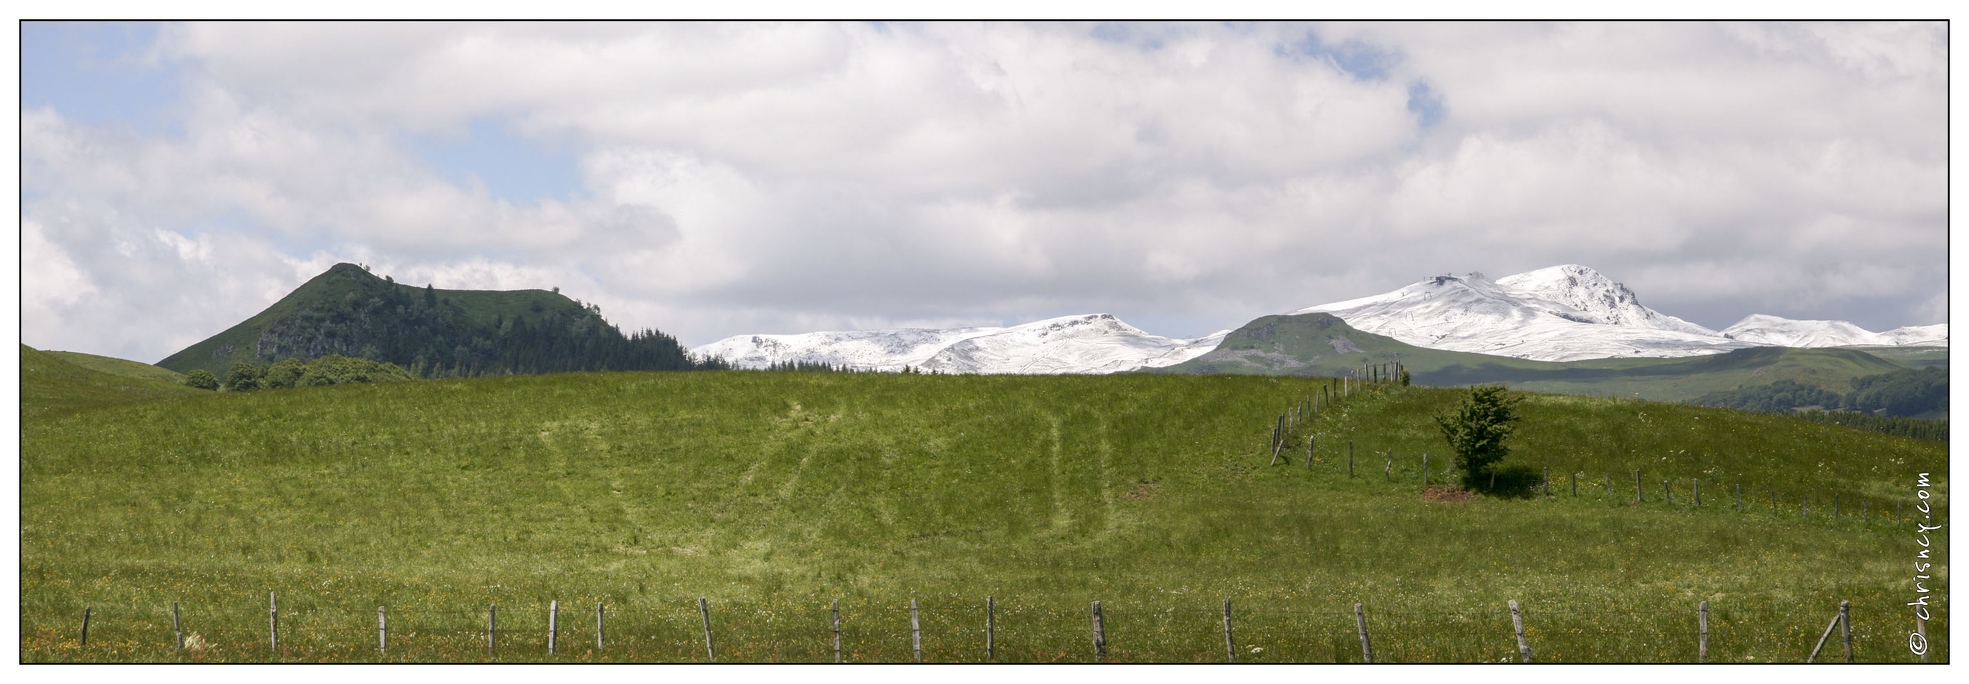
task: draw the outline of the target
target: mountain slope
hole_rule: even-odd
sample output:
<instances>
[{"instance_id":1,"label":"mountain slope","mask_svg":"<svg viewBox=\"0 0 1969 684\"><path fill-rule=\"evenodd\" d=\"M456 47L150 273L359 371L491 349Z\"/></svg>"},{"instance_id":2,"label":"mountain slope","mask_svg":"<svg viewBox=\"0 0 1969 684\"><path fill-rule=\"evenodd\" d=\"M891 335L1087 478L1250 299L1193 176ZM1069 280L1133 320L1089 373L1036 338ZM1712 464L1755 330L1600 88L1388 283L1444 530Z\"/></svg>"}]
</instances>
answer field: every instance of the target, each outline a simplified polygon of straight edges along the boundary
<instances>
[{"instance_id":1,"label":"mountain slope","mask_svg":"<svg viewBox=\"0 0 1969 684\"><path fill-rule=\"evenodd\" d=\"M1313 376L1345 375L1356 372L1363 363L1401 362L1417 384L1448 386L1501 382L1519 389L1557 393L1607 395L1663 401L1689 401L1712 392L1788 380L1837 392L1848 391L1853 378L1901 370L1909 367L1853 349L1791 349L1776 347L1754 347L1692 358L1640 358L1547 362L1419 347L1385 336L1360 331L1329 313L1264 316L1228 334L1217 348L1188 361L1153 372L1183 374L1243 374Z\"/></svg>"},{"instance_id":2,"label":"mountain slope","mask_svg":"<svg viewBox=\"0 0 1969 684\"><path fill-rule=\"evenodd\" d=\"M626 336L602 319L599 309L544 290L486 291L417 288L374 276L358 265L337 264L260 313L220 333L167 357L156 365L180 372L203 368L223 378L235 362L265 364L287 358L309 360L332 354L392 362L425 376L613 370L665 370L697 367L675 340L652 329Z\"/></svg>"},{"instance_id":3,"label":"mountain slope","mask_svg":"<svg viewBox=\"0 0 1969 684\"><path fill-rule=\"evenodd\" d=\"M792 335L746 335L730 337L692 349L692 354L720 357L737 368L762 368L775 363L797 362L847 366L861 370L898 371L906 366L946 373L1004 374L1100 374L1166 366L1186 361L1215 347L1223 332L1191 340L1151 335L1108 314L1088 314L1054 318L1003 328L915 329L821 332Z\"/></svg>"},{"instance_id":4,"label":"mountain slope","mask_svg":"<svg viewBox=\"0 0 1969 684\"><path fill-rule=\"evenodd\" d=\"M1567 361L1600 358L1676 357L1719 353L1752 345L1641 306L1633 291L1588 268L1567 264L1490 281L1480 274L1432 277L1389 293L1306 308L1291 313L1332 313L1354 328L1437 350L1479 353L1542 361Z\"/></svg>"}]
</instances>

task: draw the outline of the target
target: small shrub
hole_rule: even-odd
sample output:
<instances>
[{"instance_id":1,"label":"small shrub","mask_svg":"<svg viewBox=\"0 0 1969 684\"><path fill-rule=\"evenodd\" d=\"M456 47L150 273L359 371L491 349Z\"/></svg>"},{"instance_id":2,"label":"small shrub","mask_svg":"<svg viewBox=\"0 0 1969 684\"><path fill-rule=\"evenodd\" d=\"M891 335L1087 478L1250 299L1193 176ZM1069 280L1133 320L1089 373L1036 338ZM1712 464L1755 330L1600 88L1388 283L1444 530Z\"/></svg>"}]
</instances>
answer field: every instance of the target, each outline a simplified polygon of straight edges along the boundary
<instances>
[{"instance_id":1,"label":"small shrub","mask_svg":"<svg viewBox=\"0 0 1969 684\"><path fill-rule=\"evenodd\" d=\"M216 391L221 387L217 378L209 371L202 369L196 369L188 373L183 383L189 387L211 391Z\"/></svg>"},{"instance_id":2,"label":"small shrub","mask_svg":"<svg viewBox=\"0 0 1969 684\"><path fill-rule=\"evenodd\" d=\"M1518 399L1509 396L1505 387L1498 385L1473 386L1455 413L1433 417L1455 456L1456 466L1462 473L1464 487L1475 490L1487 490L1490 486L1491 468L1509 454L1509 447L1505 441L1513 429L1512 423L1518 418L1515 408Z\"/></svg>"}]
</instances>

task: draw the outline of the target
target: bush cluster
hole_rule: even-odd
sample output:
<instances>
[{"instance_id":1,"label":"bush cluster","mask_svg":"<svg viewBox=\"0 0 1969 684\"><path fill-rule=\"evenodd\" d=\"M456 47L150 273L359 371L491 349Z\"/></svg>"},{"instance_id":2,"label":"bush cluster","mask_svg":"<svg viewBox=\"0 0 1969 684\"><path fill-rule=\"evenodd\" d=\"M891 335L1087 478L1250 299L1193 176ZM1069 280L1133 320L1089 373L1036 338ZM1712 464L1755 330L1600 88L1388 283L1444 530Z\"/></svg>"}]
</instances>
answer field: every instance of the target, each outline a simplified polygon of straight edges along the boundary
<instances>
[{"instance_id":1,"label":"bush cluster","mask_svg":"<svg viewBox=\"0 0 1969 684\"><path fill-rule=\"evenodd\" d=\"M226 391L251 391L265 389L324 386L353 383L386 382L416 379L409 371L392 363L335 355L327 355L305 363L295 358L284 359L269 366L262 366L244 362L236 363L229 372L222 387Z\"/></svg>"}]
</instances>

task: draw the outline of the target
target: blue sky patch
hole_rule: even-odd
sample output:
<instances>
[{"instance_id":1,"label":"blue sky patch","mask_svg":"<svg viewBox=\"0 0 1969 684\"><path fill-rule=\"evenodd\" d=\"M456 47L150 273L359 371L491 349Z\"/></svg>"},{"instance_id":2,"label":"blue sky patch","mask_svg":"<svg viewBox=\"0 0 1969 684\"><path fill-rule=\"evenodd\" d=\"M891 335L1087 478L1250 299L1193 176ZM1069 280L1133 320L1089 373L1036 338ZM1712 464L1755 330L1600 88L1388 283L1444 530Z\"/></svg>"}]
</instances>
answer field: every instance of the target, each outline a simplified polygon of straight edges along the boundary
<instances>
[{"instance_id":1,"label":"blue sky patch","mask_svg":"<svg viewBox=\"0 0 1969 684\"><path fill-rule=\"evenodd\" d=\"M533 202L549 198L565 198L583 188L578 154L571 144L535 140L518 135L507 126L492 119L473 119L464 135L424 135L410 137L408 147L411 152L437 169L441 175L463 186L469 186L476 177L492 195L514 203Z\"/></svg>"},{"instance_id":2,"label":"blue sky patch","mask_svg":"<svg viewBox=\"0 0 1969 684\"><path fill-rule=\"evenodd\" d=\"M1401 60L1398 53L1378 46L1351 40L1332 45L1322 41L1316 33L1308 30L1303 40L1295 43L1280 44L1274 47L1274 52L1280 56L1303 61L1328 61L1354 79L1366 81L1379 81L1388 78L1390 69Z\"/></svg>"},{"instance_id":3,"label":"blue sky patch","mask_svg":"<svg viewBox=\"0 0 1969 684\"><path fill-rule=\"evenodd\" d=\"M1426 82L1418 81L1409 85L1408 92L1407 110L1417 115L1421 127L1425 129L1432 127L1441 121L1445 114L1441 96L1433 91Z\"/></svg>"},{"instance_id":4,"label":"blue sky patch","mask_svg":"<svg viewBox=\"0 0 1969 684\"><path fill-rule=\"evenodd\" d=\"M147 63L145 57L158 40L160 25L155 23L107 22L57 22L27 21L21 23L21 105L24 110L52 108L68 120L95 125L122 125L142 133L181 132L177 118L165 116L163 110L178 101L180 94L180 65L170 62Z\"/></svg>"}]
</instances>

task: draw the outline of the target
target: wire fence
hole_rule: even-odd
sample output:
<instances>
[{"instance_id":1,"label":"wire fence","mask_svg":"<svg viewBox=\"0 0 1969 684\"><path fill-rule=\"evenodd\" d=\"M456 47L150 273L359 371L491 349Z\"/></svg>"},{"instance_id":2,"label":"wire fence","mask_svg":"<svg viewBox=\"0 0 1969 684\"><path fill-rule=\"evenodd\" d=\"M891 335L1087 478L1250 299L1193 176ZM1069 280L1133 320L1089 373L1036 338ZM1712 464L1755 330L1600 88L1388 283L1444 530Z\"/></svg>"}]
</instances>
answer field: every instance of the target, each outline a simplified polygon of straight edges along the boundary
<instances>
[{"instance_id":1,"label":"wire fence","mask_svg":"<svg viewBox=\"0 0 1969 684\"><path fill-rule=\"evenodd\" d=\"M988 612L985 599L884 602L840 601L838 641L831 601L801 604L709 600L703 613L695 601L606 605L568 602L448 608L384 608L384 613L282 598L277 612L263 605L173 606L92 606L60 611L23 607L23 662L657 662L831 663L840 662L1035 663L1116 662L1361 663L1431 663L1516 662L1524 660L1511 614L1503 601L1488 609L1439 610L1365 604L1358 620L1353 605L1301 608L1232 602L1229 618L1220 604L1103 603L1098 623L1090 606L994 598ZM1878 601L1854 605L1844 628L1826 632L1838 605L1709 605L1706 645L1696 605L1664 606L1657 611L1599 610L1574 606L1523 604L1523 636L1535 662L1600 663L1710 662L1714 663L1805 662L1821 636L1828 637L1815 662L1846 662L1848 646L1855 662L1922 662L1907 646L1915 625L1904 607ZM1926 623L1927 662L1947 662L1946 621Z\"/></svg>"}]
</instances>

